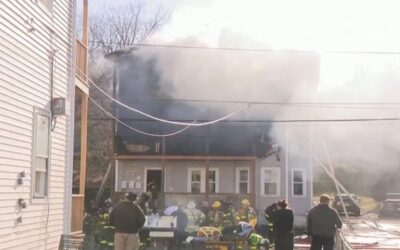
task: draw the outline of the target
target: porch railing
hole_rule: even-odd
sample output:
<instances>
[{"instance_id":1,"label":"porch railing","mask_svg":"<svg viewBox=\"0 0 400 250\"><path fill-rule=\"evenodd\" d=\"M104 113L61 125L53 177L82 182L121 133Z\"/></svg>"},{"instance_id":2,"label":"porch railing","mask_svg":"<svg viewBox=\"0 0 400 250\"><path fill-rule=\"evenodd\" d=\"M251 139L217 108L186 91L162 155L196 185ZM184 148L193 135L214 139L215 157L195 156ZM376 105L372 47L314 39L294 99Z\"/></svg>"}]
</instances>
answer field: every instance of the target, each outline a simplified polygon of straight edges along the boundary
<instances>
[{"instance_id":1,"label":"porch railing","mask_svg":"<svg viewBox=\"0 0 400 250\"><path fill-rule=\"evenodd\" d=\"M252 194L223 193L210 194L206 195L205 193L189 193L179 192L181 193L173 192L167 192L163 194L165 206L178 205L186 205L189 201L193 201L197 204L201 204L201 202L206 200L210 203L216 200L227 200L227 199L231 200L234 206L240 206L241 199L249 199L254 205L254 201L252 201Z\"/></svg>"},{"instance_id":2,"label":"porch railing","mask_svg":"<svg viewBox=\"0 0 400 250\"><path fill-rule=\"evenodd\" d=\"M87 56L88 58L87 52L87 48L81 41L77 39L76 42L76 76L85 83L86 83L87 79Z\"/></svg>"}]
</instances>

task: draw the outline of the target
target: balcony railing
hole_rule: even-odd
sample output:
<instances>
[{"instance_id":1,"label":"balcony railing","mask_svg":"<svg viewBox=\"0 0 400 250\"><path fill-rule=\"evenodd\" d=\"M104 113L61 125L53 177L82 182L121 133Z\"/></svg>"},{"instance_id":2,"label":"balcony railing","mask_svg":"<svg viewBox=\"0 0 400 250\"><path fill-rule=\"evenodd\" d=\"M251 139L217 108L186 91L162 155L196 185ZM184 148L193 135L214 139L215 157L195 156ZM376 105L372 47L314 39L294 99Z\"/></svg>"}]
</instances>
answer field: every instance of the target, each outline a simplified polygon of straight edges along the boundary
<instances>
[{"instance_id":1,"label":"balcony railing","mask_svg":"<svg viewBox=\"0 0 400 250\"><path fill-rule=\"evenodd\" d=\"M201 202L206 200L210 203L216 200L225 200L229 199L235 207L239 207L242 199L249 199L254 204L252 200L252 194L223 193L210 194L200 193L197 194L193 193L175 193L169 192L164 194L164 198L165 206L178 205L186 205L189 201L193 201L197 204L201 204Z\"/></svg>"},{"instance_id":2,"label":"balcony railing","mask_svg":"<svg viewBox=\"0 0 400 250\"><path fill-rule=\"evenodd\" d=\"M88 52L87 48L81 41L77 39L76 42L76 76L85 83L87 82L87 66Z\"/></svg>"}]
</instances>

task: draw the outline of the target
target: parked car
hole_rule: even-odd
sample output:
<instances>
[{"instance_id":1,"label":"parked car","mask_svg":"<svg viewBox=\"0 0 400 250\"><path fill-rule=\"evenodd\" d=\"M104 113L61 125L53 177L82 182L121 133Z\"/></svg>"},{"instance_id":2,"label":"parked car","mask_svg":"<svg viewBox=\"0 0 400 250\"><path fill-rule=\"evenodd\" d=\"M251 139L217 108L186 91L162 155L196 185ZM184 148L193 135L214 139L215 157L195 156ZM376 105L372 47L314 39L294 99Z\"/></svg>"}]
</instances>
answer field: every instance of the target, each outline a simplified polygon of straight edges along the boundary
<instances>
[{"instance_id":1,"label":"parked car","mask_svg":"<svg viewBox=\"0 0 400 250\"><path fill-rule=\"evenodd\" d=\"M353 199L353 200L351 199L349 195L345 194L342 194L339 196L338 194L335 198L332 205L338 212L340 214L344 214L344 211L343 206L342 206L340 197L341 196L343 200L343 202L346 208L347 213L350 215L356 216L360 216L361 212L360 207L352 200L359 201L359 200L354 194L350 194Z\"/></svg>"},{"instance_id":2,"label":"parked car","mask_svg":"<svg viewBox=\"0 0 400 250\"><path fill-rule=\"evenodd\" d=\"M384 196L386 197L384 201L383 202L382 207L380 212L380 216L387 217L392 216L396 216L394 217L400 216L400 193L388 193Z\"/></svg>"}]
</instances>

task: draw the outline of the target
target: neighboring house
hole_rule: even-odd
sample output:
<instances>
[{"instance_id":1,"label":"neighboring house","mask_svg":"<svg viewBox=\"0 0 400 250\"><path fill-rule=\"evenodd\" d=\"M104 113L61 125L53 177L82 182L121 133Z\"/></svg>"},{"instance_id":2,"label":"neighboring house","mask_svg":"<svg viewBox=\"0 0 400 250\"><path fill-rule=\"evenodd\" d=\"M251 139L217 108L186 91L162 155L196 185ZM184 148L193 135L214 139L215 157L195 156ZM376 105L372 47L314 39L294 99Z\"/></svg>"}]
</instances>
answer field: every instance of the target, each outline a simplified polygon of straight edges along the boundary
<instances>
[{"instance_id":1,"label":"neighboring house","mask_svg":"<svg viewBox=\"0 0 400 250\"><path fill-rule=\"evenodd\" d=\"M72 161L74 126L74 110L75 96L80 91L85 91L85 81L75 82L75 40L74 35L75 11L75 1L35 0L37 1L0 1L0 150L0 249L57 249L60 241L60 235L71 233L71 221ZM81 49L81 56L85 57Z\"/></svg>"},{"instance_id":2,"label":"neighboring house","mask_svg":"<svg viewBox=\"0 0 400 250\"><path fill-rule=\"evenodd\" d=\"M306 126L295 127L289 126L272 129L272 124L265 122L243 122L225 121L210 126L191 128L177 135L169 137L152 137L136 133L120 124L116 124L115 145L115 191L120 192L132 191L139 193L146 191L147 183L154 180L160 187L160 199L163 205L183 205L192 200L199 202L230 198L238 207L242 198L248 198L259 212L260 224L265 223L264 208L280 199L287 199L295 214L295 223L300 226L304 226L307 211L312 207L312 160L310 128ZM134 50L128 52L119 52L108 56L114 61L116 69L114 87L117 99L122 102L152 115L171 120L211 120L219 115L212 110L197 109L194 105L168 100L168 93L163 92L162 84L169 84L162 81L156 65L157 57L149 59ZM295 56L294 60L283 61L279 59L271 59L272 63L277 60L270 73L273 83L289 81L306 83L305 87L316 89L319 77L319 59L314 55ZM176 130L176 126L163 124L129 111L115 104L114 109L119 119L133 127L150 133L163 134ZM274 73L279 66L279 72L301 72L296 75L289 75ZM249 120L257 120L268 119L261 113ZM267 76L264 84L269 84Z\"/></svg>"}]
</instances>

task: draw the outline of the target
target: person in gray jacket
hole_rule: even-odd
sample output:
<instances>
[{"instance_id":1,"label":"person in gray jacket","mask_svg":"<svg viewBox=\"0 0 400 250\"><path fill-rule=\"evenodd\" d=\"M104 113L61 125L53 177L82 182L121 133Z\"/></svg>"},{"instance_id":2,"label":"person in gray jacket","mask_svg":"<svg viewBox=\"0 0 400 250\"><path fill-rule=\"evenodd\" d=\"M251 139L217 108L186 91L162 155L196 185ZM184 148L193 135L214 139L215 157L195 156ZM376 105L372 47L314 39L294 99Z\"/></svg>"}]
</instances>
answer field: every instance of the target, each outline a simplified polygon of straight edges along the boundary
<instances>
[{"instance_id":1,"label":"person in gray jacket","mask_svg":"<svg viewBox=\"0 0 400 250\"><path fill-rule=\"evenodd\" d=\"M332 250L334 243L334 237L337 229L340 229L342 226L342 222L339 216L337 211L333 208L329 207L330 196L326 195L320 195L320 204L312 208L309 212L307 218L307 228L308 234L312 237L311 250L322 250L322 246L324 250Z\"/></svg>"}]
</instances>

